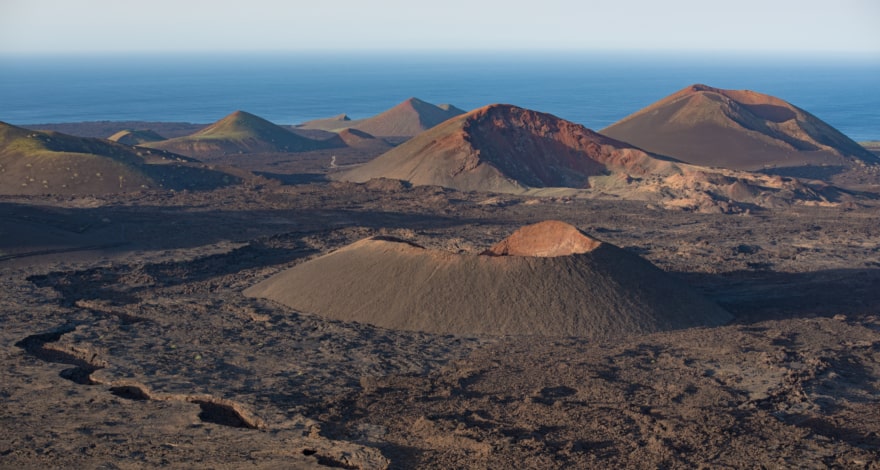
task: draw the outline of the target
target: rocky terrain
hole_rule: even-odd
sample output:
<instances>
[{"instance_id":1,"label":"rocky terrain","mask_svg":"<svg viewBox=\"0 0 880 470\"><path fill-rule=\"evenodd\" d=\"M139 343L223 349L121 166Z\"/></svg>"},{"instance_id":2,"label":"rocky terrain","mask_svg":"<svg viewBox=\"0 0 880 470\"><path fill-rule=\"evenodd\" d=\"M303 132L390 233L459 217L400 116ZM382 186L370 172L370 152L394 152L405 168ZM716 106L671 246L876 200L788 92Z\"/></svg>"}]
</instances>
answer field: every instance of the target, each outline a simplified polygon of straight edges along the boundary
<instances>
[{"instance_id":1,"label":"rocky terrain","mask_svg":"<svg viewBox=\"0 0 880 470\"><path fill-rule=\"evenodd\" d=\"M0 467L5 468L662 468L880 468L880 373L880 201L869 185L844 190L825 181L694 165L650 152L543 113L500 104L462 114L403 143L357 128L339 131L284 127L238 112L216 124L85 123L55 127L104 137L131 128L117 139L192 136L197 129L211 141L197 161L188 157L107 140L11 127L0 127L0 366ZM284 148L285 141L337 141L333 148ZM760 114L783 112L750 102L739 107ZM67 188L34 172L56 178L85 175ZM401 109L431 109L410 99Z\"/></svg>"},{"instance_id":2,"label":"rocky terrain","mask_svg":"<svg viewBox=\"0 0 880 470\"><path fill-rule=\"evenodd\" d=\"M637 202L462 193L437 187L415 187L378 181L362 184L247 185L205 192L159 192L83 197L6 196L0 203L3 331L0 349L4 371L0 463L3 467L82 467L137 468L147 466L235 468L409 468L732 467L873 468L879 456L877 397L880 374L880 256L876 206L845 208L799 207L731 215L662 210ZM370 236L396 237L432 249L477 254L529 223L559 219L645 259L704 294L736 317L726 326L618 336L609 340L531 335L453 335L389 330L361 323L330 320L270 301L243 296L243 291L272 276Z\"/></svg>"}]
</instances>

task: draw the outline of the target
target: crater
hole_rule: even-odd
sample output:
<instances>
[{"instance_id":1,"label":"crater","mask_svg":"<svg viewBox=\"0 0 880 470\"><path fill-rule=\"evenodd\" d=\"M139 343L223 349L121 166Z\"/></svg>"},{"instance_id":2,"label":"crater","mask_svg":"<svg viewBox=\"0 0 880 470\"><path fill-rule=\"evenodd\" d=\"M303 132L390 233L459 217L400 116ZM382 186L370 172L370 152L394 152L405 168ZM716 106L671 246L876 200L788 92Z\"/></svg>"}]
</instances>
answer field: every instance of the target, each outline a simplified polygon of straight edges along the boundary
<instances>
[{"instance_id":1,"label":"crater","mask_svg":"<svg viewBox=\"0 0 880 470\"><path fill-rule=\"evenodd\" d=\"M550 220L523 227L482 253L487 256L558 257L586 253L594 250L600 246L601 242L585 234L575 227L565 222Z\"/></svg>"}]
</instances>

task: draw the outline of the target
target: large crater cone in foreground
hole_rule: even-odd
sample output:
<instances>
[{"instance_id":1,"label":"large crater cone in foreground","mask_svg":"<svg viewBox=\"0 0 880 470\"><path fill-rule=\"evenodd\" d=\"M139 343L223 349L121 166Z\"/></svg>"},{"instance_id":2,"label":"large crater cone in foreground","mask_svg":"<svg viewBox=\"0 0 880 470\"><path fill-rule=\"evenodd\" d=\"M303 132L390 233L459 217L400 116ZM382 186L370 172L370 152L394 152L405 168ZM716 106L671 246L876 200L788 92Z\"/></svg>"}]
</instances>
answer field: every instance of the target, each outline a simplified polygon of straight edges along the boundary
<instances>
[{"instance_id":1,"label":"large crater cone in foreground","mask_svg":"<svg viewBox=\"0 0 880 470\"><path fill-rule=\"evenodd\" d=\"M313 313L337 320L362 322L386 328L463 335L534 335L603 338L701 326L715 326L729 322L731 315L680 281L636 255L594 239L570 225L554 220L524 227L480 255L465 255L427 249L401 240L379 237L369 238L286 270L246 290L245 295L271 299L306 313Z\"/></svg>"}]
</instances>

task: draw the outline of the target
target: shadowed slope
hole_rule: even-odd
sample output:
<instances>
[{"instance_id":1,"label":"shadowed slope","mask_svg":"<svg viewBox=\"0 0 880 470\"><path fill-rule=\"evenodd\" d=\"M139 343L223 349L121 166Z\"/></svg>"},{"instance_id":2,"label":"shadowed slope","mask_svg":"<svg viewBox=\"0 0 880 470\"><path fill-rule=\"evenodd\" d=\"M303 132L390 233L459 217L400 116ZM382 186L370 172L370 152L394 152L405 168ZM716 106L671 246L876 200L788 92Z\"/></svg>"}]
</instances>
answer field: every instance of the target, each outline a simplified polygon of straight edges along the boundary
<instances>
[{"instance_id":1,"label":"shadowed slope","mask_svg":"<svg viewBox=\"0 0 880 470\"><path fill-rule=\"evenodd\" d=\"M603 134L628 142L650 151L669 156L694 164L744 170L756 170L772 167L780 167L779 173L785 174L784 168L824 165L839 165L847 168L865 163L877 164L879 159L835 129L809 113L778 98L751 91L718 89L702 85L693 85L637 112L602 130Z\"/></svg>"},{"instance_id":2,"label":"shadowed slope","mask_svg":"<svg viewBox=\"0 0 880 470\"><path fill-rule=\"evenodd\" d=\"M407 180L416 185L438 185L463 190L518 192L530 187L558 187L581 188L589 187L589 178L622 170L635 175L676 173L674 163L657 158L629 145L593 132L582 126L547 114L507 105L491 105L452 119L419 135L362 166L334 176L339 179L360 182L379 177Z\"/></svg>"},{"instance_id":3,"label":"shadowed slope","mask_svg":"<svg viewBox=\"0 0 880 470\"><path fill-rule=\"evenodd\" d=\"M299 152L331 147L339 144L317 141L298 135L259 117L243 111L236 111L223 119L194 134L164 141L145 144L145 146L162 149L193 156L207 156L267 152Z\"/></svg>"},{"instance_id":4,"label":"shadowed slope","mask_svg":"<svg viewBox=\"0 0 880 470\"><path fill-rule=\"evenodd\" d=\"M207 189L238 182L240 178L204 167L194 160L160 150L138 149L102 139L76 137L54 132L32 131L0 122L0 194L93 194L126 192L152 188L185 189Z\"/></svg>"},{"instance_id":5,"label":"shadowed slope","mask_svg":"<svg viewBox=\"0 0 880 470\"><path fill-rule=\"evenodd\" d=\"M339 132L338 136L345 145L352 148L365 149L372 149L380 151L391 149L393 146L386 141L376 137L366 132L355 129L348 128Z\"/></svg>"},{"instance_id":6,"label":"shadowed slope","mask_svg":"<svg viewBox=\"0 0 880 470\"><path fill-rule=\"evenodd\" d=\"M338 131L347 128L359 130L380 137L412 137L464 112L458 108L451 105L436 106L416 98L411 98L390 109L370 118L355 120L350 120L345 114L331 118L310 121L297 126L307 129L318 129Z\"/></svg>"},{"instance_id":7,"label":"shadowed slope","mask_svg":"<svg viewBox=\"0 0 880 470\"><path fill-rule=\"evenodd\" d=\"M677 280L636 255L607 244L593 240L574 228L560 222L547 222L525 228L489 251L490 255L461 255L426 249L401 240L376 237L363 240L285 271L244 291L249 296L269 298L299 310L345 321L359 321L387 328L467 335L492 334L605 337L726 323L731 317L727 313ZM521 250L504 250L500 246L525 248Z\"/></svg>"}]
</instances>

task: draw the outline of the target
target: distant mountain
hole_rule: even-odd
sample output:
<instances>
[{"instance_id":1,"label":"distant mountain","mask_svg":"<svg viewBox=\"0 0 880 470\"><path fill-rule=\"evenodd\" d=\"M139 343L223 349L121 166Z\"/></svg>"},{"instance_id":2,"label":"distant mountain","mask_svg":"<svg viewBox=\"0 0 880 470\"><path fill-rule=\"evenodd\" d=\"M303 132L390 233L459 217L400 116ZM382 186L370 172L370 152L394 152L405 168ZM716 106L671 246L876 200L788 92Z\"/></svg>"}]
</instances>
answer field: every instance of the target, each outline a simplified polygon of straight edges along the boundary
<instances>
[{"instance_id":1,"label":"distant mountain","mask_svg":"<svg viewBox=\"0 0 880 470\"><path fill-rule=\"evenodd\" d=\"M308 129L318 129L338 131L347 128L358 130L380 137L412 137L449 119L465 112L451 105L436 106L416 98L411 98L390 109L375 116L359 120L350 120L345 114L332 118L310 121L297 126Z\"/></svg>"},{"instance_id":2,"label":"distant mountain","mask_svg":"<svg viewBox=\"0 0 880 470\"><path fill-rule=\"evenodd\" d=\"M166 140L166 138L151 130L125 130L115 133L107 139L121 144L133 146L145 143L161 141Z\"/></svg>"},{"instance_id":3,"label":"distant mountain","mask_svg":"<svg viewBox=\"0 0 880 470\"><path fill-rule=\"evenodd\" d=\"M237 111L191 135L158 142L151 142L142 145L152 148L161 149L196 157L236 154L278 152L302 152L338 146L338 143L313 140L296 134L255 115L242 111Z\"/></svg>"},{"instance_id":4,"label":"distant mountain","mask_svg":"<svg viewBox=\"0 0 880 470\"><path fill-rule=\"evenodd\" d=\"M331 131L344 129L349 127L353 121L345 113L328 118L320 119L310 121L294 127L298 127L306 129L313 129Z\"/></svg>"},{"instance_id":5,"label":"distant mountain","mask_svg":"<svg viewBox=\"0 0 880 470\"><path fill-rule=\"evenodd\" d=\"M654 201L667 207L706 211L735 211L752 206L768 207L801 202L828 203L828 197L795 180L772 176L692 165L646 152L631 145L597 133L582 126L551 115L508 105L490 105L449 120L419 135L360 166L330 174L330 178L361 183L376 178L387 178L407 181L414 185L435 185L467 191L499 192L551 196L566 194L606 194L628 199Z\"/></svg>"},{"instance_id":6,"label":"distant mountain","mask_svg":"<svg viewBox=\"0 0 880 470\"><path fill-rule=\"evenodd\" d=\"M775 97L751 91L718 89L703 85L692 85L639 111L600 131L604 134L658 154L666 155L693 164L750 171L774 168L777 174L809 177L835 171L830 166L841 171L880 163L880 159L826 123L806 111ZM823 165L826 169L811 176L809 169L818 170Z\"/></svg>"},{"instance_id":7,"label":"distant mountain","mask_svg":"<svg viewBox=\"0 0 880 470\"><path fill-rule=\"evenodd\" d=\"M207 125L179 122L131 121L86 121L84 122L59 123L32 124L19 126L28 129L42 131L52 131L80 137L106 138L122 131L137 129L148 129L162 136L163 140L188 135L203 129Z\"/></svg>"},{"instance_id":8,"label":"distant mountain","mask_svg":"<svg viewBox=\"0 0 880 470\"><path fill-rule=\"evenodd\" d=\"M180 189L208 189L239 182L240 178L227 173L209 169L195 160L163 151L135 148L103 139L76 137L54 132L33 131L0 122L0 194L96 194L126 192L157 188Z\"/></svg>"}]
</instances>

